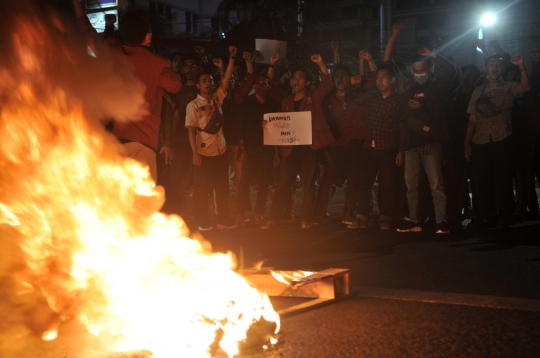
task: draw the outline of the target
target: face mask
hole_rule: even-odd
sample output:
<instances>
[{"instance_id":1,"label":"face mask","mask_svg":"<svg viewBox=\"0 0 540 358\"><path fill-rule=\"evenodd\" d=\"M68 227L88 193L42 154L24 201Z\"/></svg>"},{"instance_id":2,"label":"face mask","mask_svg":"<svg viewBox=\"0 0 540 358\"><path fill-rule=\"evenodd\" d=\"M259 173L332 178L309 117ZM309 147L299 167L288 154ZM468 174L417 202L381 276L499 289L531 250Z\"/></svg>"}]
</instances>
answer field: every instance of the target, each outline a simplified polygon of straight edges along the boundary
<instances>
[{"instance_id":1,"label":"face mask","mask_svg":"<svg viewBox=\"0 0 540 358\"><path fill-rule=\"evenodd\" d=\"M425 83L429 80L429 74L421 75L414 74L414 78L417 83L421 85Z\"/></svg>"}]
</instances>

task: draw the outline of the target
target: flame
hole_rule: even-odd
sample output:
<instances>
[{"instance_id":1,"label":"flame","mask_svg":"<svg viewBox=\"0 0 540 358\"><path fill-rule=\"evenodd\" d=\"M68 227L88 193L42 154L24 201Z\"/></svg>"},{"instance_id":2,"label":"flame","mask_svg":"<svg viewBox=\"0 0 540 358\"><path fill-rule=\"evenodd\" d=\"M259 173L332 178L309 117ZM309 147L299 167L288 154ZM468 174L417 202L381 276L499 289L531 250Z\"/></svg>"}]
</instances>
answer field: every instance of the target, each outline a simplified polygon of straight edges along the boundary
<instances>
[{"instance_id":1,"label":"flame","mask_svg":"<svg viewBox=\"0 0 540 358\"><path fill-rule=\"evenodd\" d=\"M9 69L3 62L0 71L0 189L0 227L7 226L14 230L0 232L0 239L18 241L24 256L25 269L13 276L20 294L37 289L42 292L48 305L62 320L77 319L85 325L90 333L101 338L105 352L148 350L157 358L210 356L209 346L220 336L219 346L230 356L235 355L250 326L261 319L274 322L279 330L279 317L273 309L267 296L250 287L242 277L233 271L235 264L231 254L211 253L206 243L188 238L186 224L178 216L165 216L158 212L163 202L163 192L152 180L146 167L119 154L121 146L100 127L98 118L91 117L84 91L77 97L77 77L87 70L81 65L97 66L95 62L89 62L62 40L68 31L60 27L55 16L48 22L24 8L24 16L16 17L17 33L11 32L12 56ZM136 94L125 114L108 103L104 106L118 118L139 112L141 93ZM53 322L40 333L44 340L56 339L59 326ZM51 75L57 65L69 73L59 78ZM92 85L85 85L93 99L97 98ZM93 106L100 107L100 102L94 101ZM122 94L116 99L123 104ZM137 83L135 89L143 88Z\"/></svg>"},{"instance_id":2,"label":"flame","mask_svg":"<svg viewBox=\"0 0 540 358\"><path fill-rule=\"evenodd\" d=\"M313 272L305 271L298 270L298 271L289 272L279 271L270 271L271 275L279 282L283 283L287 285L292 285L294 282L310 276L314 273Z\"/></svg>"}]
</instances>

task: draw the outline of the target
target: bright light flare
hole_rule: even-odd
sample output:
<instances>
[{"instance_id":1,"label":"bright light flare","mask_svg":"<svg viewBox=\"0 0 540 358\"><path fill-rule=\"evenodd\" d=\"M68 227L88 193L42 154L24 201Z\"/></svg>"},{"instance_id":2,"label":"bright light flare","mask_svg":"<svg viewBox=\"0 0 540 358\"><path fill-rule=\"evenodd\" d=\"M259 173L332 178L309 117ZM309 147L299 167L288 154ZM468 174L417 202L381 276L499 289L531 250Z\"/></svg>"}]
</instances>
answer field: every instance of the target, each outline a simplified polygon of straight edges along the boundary
<instances>
[{"instance_id":1,"label":"bright light flare","mask_svg":"<svg viewBox=\"0 0 540 358\"><path fill-rule=\"evenodd\" d=\"M495 22L496 20L496 16L492 13L486 13L481 17L480 22L480 24L483 26L492 26Z\"/></svg>"}]
</instances>

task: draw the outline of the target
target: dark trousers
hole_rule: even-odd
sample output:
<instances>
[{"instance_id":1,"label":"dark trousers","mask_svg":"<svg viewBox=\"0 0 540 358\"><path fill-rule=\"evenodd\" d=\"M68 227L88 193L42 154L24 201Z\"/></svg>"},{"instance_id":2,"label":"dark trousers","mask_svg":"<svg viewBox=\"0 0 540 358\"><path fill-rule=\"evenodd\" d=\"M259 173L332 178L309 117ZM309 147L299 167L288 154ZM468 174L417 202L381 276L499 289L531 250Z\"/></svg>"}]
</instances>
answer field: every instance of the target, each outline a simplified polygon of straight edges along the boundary
<instances>
[{"instance_id":1,"label":"dark trousers","mask_svg":"<svg viewBox=\"0 0 540 358\"><path fill-rule=\"evenodd\" d=\"M378 174L379 189L378 190L378 201L380 213L379 219L386 220L392 220L395 214L396 208L397 177L398 173L396 162L397 149L377 150L370 148L362 150L360 162L360 174L358 196L358 208L357 213L365 217L369 217L370 202L372 195L372 189L374 181Z\"/></svg>"},{"instance_id":2,"label":"dark trousers","mask_svg":"<svg viewBox=\"0 0 540 358\"><path fill-rule=\"evenodd\" d=\"M518 144L514 139L514 176L516 192L516 196L515 215L523 216L527 213L527 209L536 214L539 210L537 198L534 183L534 149L532 141L528 141L527 139L522 139Z\"/></svg>"},{"instance_id":3,"label":"dark trousers","mask_svg":"<svg viewBox=\"0 0 540 358\"><path fill-rule=\"evenodd\" d=\"M347 189L344 206L344 216L352 216L356 208L356 202L358 194L358 187L360 167L360 157L365 140L353 140L344 145L329 148L329 154L322 179L319 187L315 209L315 221L318 222L325 216L329 204L332 187L336 180L339 176L342 168L345 167L345 171L347 183Z\"/></svg>"},{"instance_id":4,"label":"dark trousers","mask_svg":"<svg viewBox=\"0 0 540 358\"><path fill-rule=\"evenodd\" d=\"M318 170L318 161L317 152L307 145L294 146L290 155L284 158L280 171L278 182L271 209L270 218L275 221L279 221L287 204L291 194L291 188L296 178L297 173L300 173L302 188L303 188L302 221L310 222L312 220L315 201L315 182Z\"/></svg>"},{"instance_id":5,"label":"dark trousers","mask_svg":"<svg viewBox=\"0 0 540 358\"><path fill-rule=\"evenodd\" d=\"M175 146L174 151L174 157L172 162L167 165L167 170L162 172L164 174L162 179L160 180L165 190L165 194L166 200L162 210L166 213L179 215L186 214L187 208L184 207L186 193L189 189L193 175L192 152L189 143L186 143Z\"/></svg>"},{"instance_id":6,"label":"dark trousers","mask_svg":"<svg viewBox=\"0 0 540 358\"><path fill-rule=\"evenodd\" d=\"M194 189L192 207L197 223L202 226L209 226L211 221L208 203L208 194L214 194L214 201L216 209L216 220L218 224L224 224L230 218L230 212L228 202L229 190L228 169L229 165L228 160L227 153L216 156L202 156L202 166L194 166Z\"/></svg>"},{"instance_id":7,"label":"dark trousers","mask_svg":"<svg viewBox=\"0 0 540 358\"><path fill-rule=\"evenodd\" d=\"M242 214L246 211L252 209L250 198L251 185L258 184L257 196L254 213L258 215L262 215L265 213L266 203L268 198L269 188L272 173L274 154L272 153L253 153L247 152L248 160L243 164L242 171L242 177L236 202L236 206L237 214Z\"/></svg>"},{"instance_id":8,"label":"dark trousers","mask_svg":"<svg viewBox=\"0 0 540 358\"><path fill-rule=\"evenodd\" d=\"M500 221L506 221L513 215L514 207L513 180L513 151L511 137L507 137L504 140L480 145L472 144L472 158L474 181L478 198L478 207L480 216L484 219L488 219L496 214L495 209L496 207Z\"/></svg>"}]
</instances>

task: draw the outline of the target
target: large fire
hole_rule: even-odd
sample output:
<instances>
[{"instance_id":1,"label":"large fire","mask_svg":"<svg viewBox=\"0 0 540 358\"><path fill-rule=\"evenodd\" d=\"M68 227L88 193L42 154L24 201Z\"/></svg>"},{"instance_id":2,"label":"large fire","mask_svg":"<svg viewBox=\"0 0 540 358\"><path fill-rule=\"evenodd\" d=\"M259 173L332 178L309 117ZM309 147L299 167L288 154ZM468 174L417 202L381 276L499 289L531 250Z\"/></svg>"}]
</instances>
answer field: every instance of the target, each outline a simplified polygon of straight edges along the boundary
<instances>
[{"instance_id":1,"label":"large fire","mask_svg":"<svg viewBox=\"0 0 540 358\"><path fill-rule=\"evenodd\" d=\"M60 322L70 319L81 321L90 333L101 338L104 352L139 350L151 351L155 358L210 356L209 347L218 340L220 348L230 356L236 353L250 326L261 319L279 323L279 318L272 308L267 296L250 287L243 278L234 272L234 261L230 254L211 253L207 244L186 237L188 231L180 217L162 215L158 211L163 203L163 194L150 178L147 168L118 154L120 146L101 127L98 119L109 115L119 120L135 116L143 104L141 86L117 63L110 59L92 59L70 44L70 33L55 14L49 13L46 18L24 6L10 4L8 9L0 7L0 12L12 21L2 34L7 40L1 46L0 73L0 252L9 246L22 252L20 263L14 255L10 263L0 264L0 283L11 290L2 296L23 295L34 290L41 292L55 315L44 322L32 322L44 339L55 339ZM13 316L0 301L0 316Z\"/></svg>"}]
</instances>

